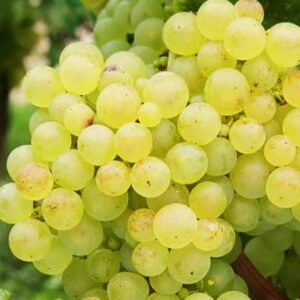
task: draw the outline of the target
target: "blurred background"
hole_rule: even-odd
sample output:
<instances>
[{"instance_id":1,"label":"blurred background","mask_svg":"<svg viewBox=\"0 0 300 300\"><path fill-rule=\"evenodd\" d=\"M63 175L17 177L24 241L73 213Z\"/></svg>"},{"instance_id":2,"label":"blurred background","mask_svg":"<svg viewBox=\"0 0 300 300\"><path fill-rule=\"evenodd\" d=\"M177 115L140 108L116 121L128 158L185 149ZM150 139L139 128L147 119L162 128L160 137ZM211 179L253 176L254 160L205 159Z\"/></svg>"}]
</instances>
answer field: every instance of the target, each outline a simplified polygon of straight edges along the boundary
<instances>
[{"instance_id":1,"label":"blurred background","mask_svg":"<svg viewBox=\"0 0 300 300\"><path fill-rule=\"evenodd\" d=\"M30 134L28 126L29 120L34 110L32 106L27 103L20 88L20 82L26 71L36 66L47 64L53 66L57 63L60 52L65 45L74 40L84 40L93 41L92 33L93 25L96 19L96 12L88 10L86 4L96 0L0 0L0 184L9 181L5 164L8 153L17 146L30 143ZM0 300L6 300L1 295L1 288L10 291L12 295L11 300L67 300L60 287L59 278L44 276L36 271L30 264L22 263L12 256L7 245L7 238L9 226L0 222ZM300 24L300 0L262 0L266 13L265 24L267 28L277 22L288 21ZM181 10L194 10L205 0L174 0Z\"/></svg>"}]
</instances>

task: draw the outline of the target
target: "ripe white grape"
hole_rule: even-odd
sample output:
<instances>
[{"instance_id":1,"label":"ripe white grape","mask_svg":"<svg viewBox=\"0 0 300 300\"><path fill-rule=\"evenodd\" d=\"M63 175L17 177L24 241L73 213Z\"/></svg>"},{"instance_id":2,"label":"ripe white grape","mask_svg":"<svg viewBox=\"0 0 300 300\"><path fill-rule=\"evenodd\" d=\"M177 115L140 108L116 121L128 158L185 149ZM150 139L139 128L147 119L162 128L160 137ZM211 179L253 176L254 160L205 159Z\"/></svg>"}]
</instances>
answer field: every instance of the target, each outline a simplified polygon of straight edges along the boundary
<instances>
[{"instance_id":1,"label":"ripe white grape","mask_svg":"<svg viewBox=\"0 0 300 300\"><path fill-rule=\"evenodd\" d=\"M264 9L262 5L259 1L255 0L240 0L235 3L235 7L237 8L239 15L239 16L244 17L250 17L254 19L260 23L262 23L264 18Z\"/></svg>"},{"instance_id":2,"label":"ripe white grape","mask_svg":"<svg viewBox=\"0 0 300 300\"><path fill-rule=\"evenodd\" d=\"M288 103L289 104L294 107L300 107L300 98L298 93L300 86L300 73L299 71L295 71L285 77L282 87L282 93L284 97L284 98Z\"/></svg>"},{"instance_id":3,"label":"ripe white grape","mask_svg":"<svg viewBox=\"0 0 300 300\"><path fill-rule=\"evenodd\" d=\"M146 127L153 127L157 126L160 122L162 118L162 112L158 104L154 102L149 102L142 105L141 105L138 111L138 119L140 123Z\"/></svg>"},{"instance_id":4,"label":"ripe white grape","mask_svg":"<svg viewBox=\"0 0 300 300\"><path fill-rule=\"evenodd\" d=\"M34 134L33 133L38 126L46 122L51 121L50 117L48 113L48 110L44 108L39 108L35 110L31 116L29 123L29 126L30 134Z\"/></svg>"}]
</instances>

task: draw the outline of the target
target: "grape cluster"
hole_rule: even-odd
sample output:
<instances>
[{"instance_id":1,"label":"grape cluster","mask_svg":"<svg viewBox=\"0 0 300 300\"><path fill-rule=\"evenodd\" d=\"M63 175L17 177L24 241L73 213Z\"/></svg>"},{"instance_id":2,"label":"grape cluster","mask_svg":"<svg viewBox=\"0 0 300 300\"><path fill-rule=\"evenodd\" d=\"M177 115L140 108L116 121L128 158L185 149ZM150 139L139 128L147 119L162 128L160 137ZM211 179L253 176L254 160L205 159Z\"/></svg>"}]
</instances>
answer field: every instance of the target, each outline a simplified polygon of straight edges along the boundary
<instances>
[{"instance_id":1,"label":"grape cluster","mask_svg":"<svg viewBox=\"0 0 300 300\"><path fill-rule=\"evenodd\" d=\"M83 42L72 43L62 51L58 69L42 66L29 71L22 82L27 100L38 108L30 120L31 144L19 147L12 151L7 160L7 171L14 182L3 185L0 190L0 220L13 225L9 237L9 246L14 255L23 261L32 262L36 269L48 275L62 275L62 283L69 299L100 300L248 300L248 288L244 280L235 273L230 265L243 249L258 271L265 277L277 276L291 298L298 297L300 254L300 73L296 68L300 58L300 27L290 23L280 23L266 31L262 25L263 9L257 0L240 0L234 5L226 0L208 0L201 5L197 13L179 12L170 17L164 25L154 0L126 1L110 0L95 27L96 40L103 53L110 41L126 35L114 27L116 20L131 21L122 25L129 33L135 27L135 34L143 23L152 20L146 27L158 33L155 23L159 22L163 41L159 43L144 33L140 35L150 47L169 50L167 70L149 75L146 63L133 51L119 51L105 58L95 45Z\"/></svg>"}]
</instances>

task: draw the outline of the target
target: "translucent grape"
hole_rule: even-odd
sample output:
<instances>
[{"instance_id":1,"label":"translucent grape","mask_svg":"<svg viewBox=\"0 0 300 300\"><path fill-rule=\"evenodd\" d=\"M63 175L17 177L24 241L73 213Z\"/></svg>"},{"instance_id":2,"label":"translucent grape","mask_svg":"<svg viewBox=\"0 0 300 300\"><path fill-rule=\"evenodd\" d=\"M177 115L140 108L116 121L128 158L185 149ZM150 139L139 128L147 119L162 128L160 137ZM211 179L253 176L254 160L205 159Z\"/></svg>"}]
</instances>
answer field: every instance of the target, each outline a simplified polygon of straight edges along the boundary
<instances>
[{"instance_id":1,"label":"translucent grape","mask_svg":"<svg viewBox=\"0 0 300 300\"><path fill-rule=\"evenodd\" d=\"M33 203L24 199L14 183L8 183L3 185L0 189L0 218L4 223L14 224L25 220L29 218L33 211Z\"/></svg>"},{"instance_id":2,"label":"translucent grape","mask_svg":"<svg viewBox=\"0 0 300 300\"><path fill-rule=\"evenodd\" d=\"M159 196L164 193L167 189L170 183L171 178L170 171L166 163L159 159L154 157L148 157L136 163L135 163L131 170L130 175L131 184L133 188L136 192L142 196L147 197L155 197Z\"/></svg>"},{"instance_id":3,"label":"translucent grape","mask_svg":"<svg viewBox=\"0 0 300 300\"><path fill-rule=\"evenodd\" d=\"M240 276L236 274L235 274L232 286L231 286L230 290L234 291L238 291L243 293L247 295L248 295L249 292L247 284L244 279Z\"/></svg>"},{"instance_id":4,"label":"translucent grape","mask_svg":"<svg viewBox=\"0 0 300 300\"><path fill-rule=\"evenodd\" d=\"M254 19L260 23L262 23L264 18L264 9L262 5L259 1L255 0L240 0L235 3L235 7L237 8L239 15L239 16L244 17L250 17Z\"/></svg>"},{"instance_id":5,"label":"translucent grape","mask_svg":"<svg viewBox=\"0 0 300 300\"><path fill-rule=\"evenodd\" d=\"M96 175L96 182L98 187L100 191L109 196L115 196L113 197L119 196L127 192L130 186L129 168L123 163L119 161L110 161L99 168Z\"/></svg>"},{"instance_id":6,"label":"translucent grape","mask_svg":"<svg viewBox=\"0 0 300 300\"><path fill-rule=\"evenodd\" d=\"M252 230L247 232L247 235L252 236L260 236L270 231L276 227L277 226L268 222L263 218L260 218L260 219L256 227Z\"/></svg>"},{"instance_id":7,"label":"translucent grape","mask_svg":"<svg viewBox=\"0 0 300 300\"><path fill-rule=\"evenodd\" d=\"M163 114L163 118L171 118L176 116L180 113L187 103L189 96L189 92L188 87L185 82L181 77L176 74L172 72L161 72L151 77L146 83L143 92L143 102L153 102L157 103L160 107Z\"/></svg>"},{"instance_id":8,"label":"translucent grape","mask_svg":"<svg viewBox=\"0 0 300 300\"><path fill-rule=\"evenodd\" d=\"M51 243L50 248L48 253L43 259L36 261L33 262L35 268L40 272L44 274L51 275L56 275L60 274L68 267L72 260L72 255L70 251L66 249L61 241L58 237L53 237Z\"/></svg>"},{"instance_id":9,"label":"translucent grape","mask_svg":"<svg viewBox=\"0 0 300 300\"><path fill-rule=\"evenodd\" d=\"M236 235L236 239L233 247L229 253L225 255L222 259L223 259L229 263L232 264L238 258L241 253L243 249L242 241L239 235Z\"/></svg>"},{"instance_id":10,"label":"translucent grape","mask_svg":"<svg viewBox=\"0 0 300 300\"><path fill-rule=\"evenodd\" d=\"M214 299L207 294L205 293L194 293L190 295L186 298L184 299L187 300L212 300Z\"/></svg>"},{"instance_id":11,"label":"translucent grape","mask_svg":"<svg viewBox=\"0 0 300 300\"><path fill-rule=\"evenodd\" d=\"M287 208L292 207L298 204L300 200L300 172L290 167L280 167L273 171L268 178L266 184L266 193L270 201L277 206L283 208Z\"/></svg>"},{"instance_id":12,"label":"translucent grape","mask_svg":"<svg viewBox=\"0 0 300 300\"><path fill-rule=\"evenodd\" d=\"M298 71L294 71L286 77L283 82L282 89L282 93L284 98L291 106L296 107L300 107L300 100L298 92L300 87L300 72Z\"/></svg>"},{"instance_id":13,"label":"translucent grape","mask_svg":"<svg viewBox=\"0 0 300 300\"><path fill-rule=\"evenodd\" d=\"M134 273L126 272L122 272L113 276L108 285L107 290L108 296L110 300L145 300L149 294L149 287L147 281L140 275Z\"/></svg>"},{"instance_id":14,"label":"translucent grape","mask_svg":"<svg viewBox=\"0 0 300 300\"><path fill-rule=\"evenodd\" d=\"M113 276L119 272L120 268L120 259L118 253L112 251L108 249L99 249L91 254L87 259L87 270L91 278L97 282L103 283L108 282Z\"/></svg>"},{"instance_id":15,"label":"translucent grape","mask_svg":"<svg viewBox=\"0 0 300 300\"><path fill-rule=\"evenodd\" d=\"M157 213L154 219L153 226L154 234L161 244L169 248L181 248L187 246L192 240L196 232L197 228L197 219L195 214L192 209L187 206L183 204L177 203L172 203L161 208Z\"/></svg>"},{"instance_id":16,"label":"translucent grape","mask_svg":"<svg viewBox=\"0 0 300 300\"><path fill-rule=\"evenodd\" d=\"M221 128L221 120L219 115L217 111L210 105L206 103L194 103L187 106L181 113L178 119L177 123L179 132L183 139L190 143L194 143L198 145L204 145L209 143L214 140L217 136Z\"/></svg>"},{"instance_id":17,"label":"translucent grape","mask_svg":"<svg viewBox=\"0 0 300 300\"><path fill-rule=\"evenodd\" d=\"M144 62L144 63L148 64L147 67L147 75L148 73L148 68L149 64L152 64L155 60L159 58L159 53L153 49L147 46L134 46L130 48L129 51L132 52L141 58Z\"/></svg>"},{"instance_id":18,"label":"translucent grape","mask_svg":"<svg viewBox=\"0 0 300 300\"><path fill-rule=\"evenodd\" d=\"M45 223L35 219L29 219L16 223L12 228L9 234L9 245L10 249L15 256L21 260L29 262L36 261L40 260L46 257L49 251L51 243L52 237L47 225Z\"/></svg>"},{"instance_id":19,"label":"translucent grape","mask_svg":"<svg viewBox=\"0 0 300 300\"><path fill-rule=\"evenodd\" d=\"M204 41L204 38L197 28L197 18L193 13L189 12L179 12L170 17L165 24L163 30L163 40L168 49L176 54L181 55L187 56L196 54L199 48Z\"/></svg>"},{"instance_id":20,"label":"translucent grape","mask_svg":"<svg viewBox=\"0 0 300 300\"><path fill-rule=\"evenodd\" d=\"M153 127L157 126L160 122L162 118L162 112L158 104L157 104L153 102L149 102L142 105L141 105L138 111L138 119L140 123L146 127Z\"/></svg>"},{"instance_id":21,"label":"translucent grape","mask_svg":"<svg viewBox=\"0 0 300 300\"><path fill-rule=\"evenodd\" d=\"M231 299L240 300L251 300L247 295L241 292L237 291L229 291L224 293L217 298L217 300L233 300Z\"/></svg>"},{"instance_id":22,"label":"translucent grape","mask_svg":"<svg viewBox=\"0 0 300 300\"><path fill-rule=\"evenodd\" d=\"M166 295L158 293L153 293L146 299L149 300L180 300L180 298L176 295Z\"/></svg>"},{"instance_id":23,"label":"translucent grape","mask_svg":"<svg viewBox=\"0 0 300 300\"><path fill-rule=\"evenodd\" d=\"M225 31L227 27L231 21L238 17L238 11L229 1L225 0L208 0L201 5L198 11L197 16L197 22L198 28L203 35L207 38L213 40L224 40Z\"/></svg>"},{"instance_id":24,"label":"translucent grape","mask_svg":"<svg viewBox=\"0 0 300 300\"><path fill-rule=\"evenodd\" d=\"M128 220L133 211L131 209L127 209L117 218L112 221L111 225L113 233L118 237L122 239L125 239L125 236L127 232L127 228Z\"/></svg>"},{"instance_id":25,"label":"translucent grape","mask_svg":"<svg viewBox=\"0 0 300 300\"><path fill-rule=\"evenodd\" d=\"M298 221L300 222L300 205L298 204L294 206L293 206L291 210L292 212L293 217Z\"/></svg>"},{"instance_id":26,"label":"translucent grape","mask_svg":"<svg viewBox=\"0 0 300 300\"><path fill-rule=\"evenodd\" d=\"M39 125L46 122L51 121L47 109L41 108L37 109L36 109L31 116L29 123L29 128L31 135Z\"/></svg>"},{"instance_id":27,"label":"translucent grape","mask_svg":"<svg viewBox=\"0 0 300 300\"><path fill-rule=\"evenodd\" d=\"M226 29L224 40L224 45L227 52L233 57L240 60L248 60L254 58L263 52L266 42L266 34L263 26L259 22L252 18L246 17L241 17L232 21Z\"/></svg>"},{"instance_id":28,"label":"translucent grape","mask_svg":"<svg viewBox=\"0 0 300 300\"><path fill-rule=\"evenodd\" d=\"M300 120L300 108L294 108L296 109L292 109L291 111L287 113L283 121L283 125L282 126L284 135L285 135L290 138L293 143L297 146L299 147L300 145L300 134L299 130Z\"/></svg>"},{"instance_id":29,"label":"translucent grape","mask_svg":"<svg viewBox=\"0 0 300 300\"><path fill-rule=\"evenodd\" d=\"M224 47L223 43L215 41L206 41L200 48L197 55L197 61L199 69L203 76L207 77L217 70L223 68L235 68L237 63L236 59L230 56L226 51Z\"/></svg>"},{"instance_id":30,"label":"translucent grape","mask_svg":"<svg viewBox=\"0 0 300 300\"><path fill-rule=\"evenodd\" d=\"M245 103L247 102L250 96L250 88L249 84L247 80L242 73L237 70L229 68L223 68L225 69L220 69L212 73L207 80L205 86L205 98L208 104L212 105L216 109L220 115L233 115L242 111Z\"/></svg>"},{"instance_id":31,"label":"translucent grape","mask_svg":"<svg viewBox=\"0 0 300 300\"><path fill-rule=\"evenodd\" d=\"M107 291L101 288L95 288L88 291L89 292L84 293L83 298L83 300L109 300L107 296ZM96 299L93 298L96 297Z\"/></svg>"},{"instance_id":32,"label":"translucent grape","mask_svg":"<svg viewBox=\"0 0 300 300\"><path fill-rule=\"evenodd\" d=\"M281 125L282 125L285 118L287 114L293 110L293 107L286 103L286 104L281 105L277 106L276 115L275 113L274 119Z\"/></svg>"},{"instance_id":33,"label":"translucent grape","mask_svg":"<svg viewBox=\"0 0 300 300\"><path fill-rule=\"evenodd\" d=\"M133 188L130 188L129 191L129 207L134 210L136 210L142 208L147 208L146 198L142 196L135 192Z\"/></svg>"},{"instance_id":34,"label":"translucent grape","mask_svg":"<svg viewBox=\"0 0 300 300\"><path fill-rule=\"evenodd\" d=\"M79 195L73 191L61 188L56 188L49 193L42 203L42 211L43 217L48 224L53 228L59 230L68 230L76 226L80 221L83 215L83 206L82 201Z\"/></svg>"},{"instance_id":35,"label":"translucent grape","mask_svg":"<svg viewBox=\"0 0 300 300\"><path fill-rule=\"evenodd\" d=\"M130 45L127 41L118 39L114 39L109 41L108 40L105 44L104 43L100 49L105 59L112 55L113 54L120 51L125 51L129 50L130 46ZM122 33L122 30L118 30L121 31Z\"/></svg>"},{"instance_id":36,"label":"translucent grape","mask_svg":"<svg viewBox=\"0 0 300 300\"><path fill-rule=\"evenodd\" d=\"M275 135L281 134L282 132L281 127L279 123L276 119L273 118L273 119L268 122L267 122L263 124L266 134L266 138L268 139Z\"/></svg>"},{"instance_id":37,"label":"translucent grape","mask_svg":"<svg viewBox=\"0 0 300 300\"><path fill-rule=\"evenodd\" d=\"M76 191L84 188L87 184L92 178L94 174L94 167L86 162L80 155L77 150L73 149L62 154L53 162L52 167L52 171L54 180L56 184L62 187Z\"/></svg>"},{"instance_id":38,"label":"translucent grape","mask_svg":"<svg viewBox=\"0 0 300 300\"><path fill-rule=\"evenodd\" d=\"M67 130L60 124L55 122L45 122L37 127L33 133L31 140L32 145L32 149L35 155L41 159L47 161L52 161L56 159L59 155L66 151L70 149L71 145L71 137Z\"/></svg>"},{"instance_id":39,"label":"translucent grape","mask_svg":"<svg viewBox=\"0 0 300 300\"><path fill-rule=\"evenodd\" d=\"M254 119L245 117L241 117L240 119L233 123L231 127L229 132L229 136L230 142L236 150L242 153L246 154L250 154L255 152L259 150L264 144L266 139L266 135L263 126L258 122Z\"/></svg>"},{"instance_id":40,"label":"translucent grape","mask_svg":"<svg viewBox=\"0 0 300 300\"><path fill-rule=\"evenodd\" d=\"M78 225L69 230L64 231L60 231L57 233L67 249L69 249L74 255L81 256L87 255L89 254L99 247L102 242L104 237L103 230L101 223L91 218L85 214Z\"/></svg>"},{"instance_id":41,"label":"translucent grape","mask_svg":"<svg viewBox=\"0 0 300 300\"><path fill-rule=\"evenodd\" d=\"M51 190L53 186L53 177L51 173L47 167L39 163L30 163L20 168L15 179L16 185L21 194L25 199L32 200L39 200L48 195Z\"/></svg>"},{"instance_id":42,"label":"translucent grape","mask_svg":"<svg viewBox=\"0 0 300 300\"><path fill-rule=\"evenodd\" d=\"M198 183L191 191L189 198L189 204L190 206L196 214L198 218L211 218L213 219L219 217L224 211L227 205L227 196L223 188L218 184L214 182L204 181L205 182Z\"/></svg>"},{"instance_id":43,"label":"translucent grape","mask_svg":"<svg viewBox=\"0 0 300 300\"><path fill-rule=\"evenodd\" d=\"M151 287L157 292L166 295L172 295L176 293L181 289L182 285L182 283L178 282L170 276L170 275L167 269L164 272L156 276L152 277L149 279Z\"/></svg>"},{"instance_id":44,"label":"translucent grape","mask_svg":"<svg viewBox=\"0 0 300 300\"><path fill-rule=\"evenodd\" d=\"M124 30L128 33L132 33L134 30L134 28L130 21L130 16L133 9L136 3L135 1L119 1L121 2L117 5L113 14L113 18L118 22L119 26L121 26L123 30Z\"/></svg>"},{"instance_id":45,"label":"translucent grape","mask_svg":"<svg viewBox=\"0 0 300 300\"><path fill-rule=\"evenodd\" d=\"M170 274L173 278L179 282L186 284L190 284L195 283L203 279L208 272L210 268L210 257L208 256L191 244L181 249L172 249L170 252L169 262L168 266L168 270Z\"/></svg>"},{"instance_id":46,"label":"translucent grape","mask_svg":"<svg viewBox=\"0 0 300 300\"><path fill-rule=\"evenodd\" d=\"M132 254L132 261L134 266L138 272L144 276L156 276L160 274L166 270L168 264L169 252L167 248L163 246L157 241L145 242L138 244L135 248Z\"/></svg>"},{"instance_id":47,"label":"translucent grape","mask_svg":"<svg viewBox=\"0 0 300 300\"><path fill-rule=\"evenodd\" d=\"M125 242L124 242L119 252L120 257L122 266L123 266L126 271L132 272L136 272L135 268L133 265L132 260L132 256L133 248L132 248Z\"/></svg>"},{"instance_id":48,"label":"translucent grape","mask_svg":"<svg viewBox=\"0 0 300 300\"><path fill-rule=\"evenodd\" d=\"M65 92L60 81L59 75L58 71L50 67L46 66L39 66L29 71L25 76L23 80L22 87L25 95L29 102L38 107L48 107L53 97L59 94Z\"/></svg>"}]
</instances>

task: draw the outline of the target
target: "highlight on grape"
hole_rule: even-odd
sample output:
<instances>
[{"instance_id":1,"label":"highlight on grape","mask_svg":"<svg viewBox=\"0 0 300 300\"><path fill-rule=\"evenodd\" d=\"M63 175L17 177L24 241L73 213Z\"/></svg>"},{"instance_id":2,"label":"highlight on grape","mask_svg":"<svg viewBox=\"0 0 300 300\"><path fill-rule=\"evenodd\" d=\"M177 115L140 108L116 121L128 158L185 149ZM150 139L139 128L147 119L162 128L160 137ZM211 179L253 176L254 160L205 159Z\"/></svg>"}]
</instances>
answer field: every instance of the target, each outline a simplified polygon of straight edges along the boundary
<instances>
[{"instance_id":1,"label":"highlight on grape","mask_svg":"<svg viewBox=\"0 0 300 300\"><path fill-rule=\"evenodd\" d=\"M291 300L299 295L298 275L300 261L300 72L297 68L300 60L300 27L291 23L280 23L266 30L262 25L264 10L257 0L240 0L234 5L226 0L208 0L201 5L196 13L180 11L167 15L165 4L158 0L110 0L100 12L94 29L95 43L75 42L67 45L60 55L59 67L42 66L31 70L25 76L22 86L28 101L37 108L30 120L31 144L18 147L11 152L7 161L7 169L12 181L0 187L0 220L12 225L9 237L9 246L13 254L22 261L31 262L40 273L60 277L66 294L72 300L249 300L247 283L230 266L243 251L263 277L276 277Z\"/></svg>"}]
</instances>

